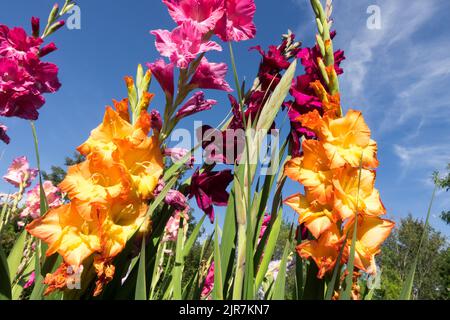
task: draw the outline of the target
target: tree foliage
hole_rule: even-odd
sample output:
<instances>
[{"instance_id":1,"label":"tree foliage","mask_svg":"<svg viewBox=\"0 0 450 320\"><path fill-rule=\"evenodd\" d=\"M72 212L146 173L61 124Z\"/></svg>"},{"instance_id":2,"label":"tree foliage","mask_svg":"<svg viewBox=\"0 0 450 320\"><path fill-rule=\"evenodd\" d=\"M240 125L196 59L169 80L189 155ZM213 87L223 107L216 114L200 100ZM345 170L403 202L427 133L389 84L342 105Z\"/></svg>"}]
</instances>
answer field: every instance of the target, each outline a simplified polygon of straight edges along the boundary
<instances>
[{"instance_id":1,"label":"tree foliage","mask_svg":"<svg viewBox=\"0 0 450 320\"><path fill-rule=\"evenodd\" d=\"M382 247L382 253L378 261L382 273L381 280L381 288L377 290L376 295L378 299L398 299L409 268L417 252L421 236L424 230L424 222L413 218L411 214L408 217L401 220L398 229L396 229ZM444 236L429 226L426 231L426 238L423 244L420 255L413 287L413 298L422 300L445 299L449 299L449 284L450 252Z\"/></svg>"}]
</instances>

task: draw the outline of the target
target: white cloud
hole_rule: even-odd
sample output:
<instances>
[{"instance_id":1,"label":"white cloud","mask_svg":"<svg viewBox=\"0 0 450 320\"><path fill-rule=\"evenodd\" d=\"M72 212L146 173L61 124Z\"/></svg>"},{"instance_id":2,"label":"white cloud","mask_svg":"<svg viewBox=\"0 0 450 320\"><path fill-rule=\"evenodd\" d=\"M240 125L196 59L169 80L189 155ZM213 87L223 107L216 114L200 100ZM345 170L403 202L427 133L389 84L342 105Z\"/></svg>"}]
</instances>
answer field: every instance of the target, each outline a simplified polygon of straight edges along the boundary
<instances>
[{"instance_id":1,"label":"white cloud","mask_svg":"<svg viewBox=\"0 0 450 320\"><path fill-rule=\"evenodd\" d=\"M450 161L450 144L442 144L444 145L421 146L407 147L398 145L394 145L394 151L398 158L399 158L404 169L410 169L425 168L433 170L443 170L447 165Z\"/></svg>"}]
</instances>

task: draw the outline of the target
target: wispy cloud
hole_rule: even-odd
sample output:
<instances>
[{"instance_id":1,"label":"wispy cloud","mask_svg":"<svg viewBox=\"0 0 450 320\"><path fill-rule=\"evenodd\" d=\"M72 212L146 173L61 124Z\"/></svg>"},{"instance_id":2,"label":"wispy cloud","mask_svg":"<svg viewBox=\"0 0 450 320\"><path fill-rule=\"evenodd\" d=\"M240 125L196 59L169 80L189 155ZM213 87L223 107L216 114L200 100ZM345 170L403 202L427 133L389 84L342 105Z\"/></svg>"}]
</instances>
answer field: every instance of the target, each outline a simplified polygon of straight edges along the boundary
<instances>
[{"instance_id":1,"label":"wispy cloud","mask_svg":"<svg viewBox=\"0 0 450 320\"><path fill-rule=\"evenodd\" d=\"M444 169L450 161L450 144L445 144L441 145L421 146L410 147L398 145L394 145L394 151L397 156L400 160L403 168L407 169L428 168L426 169L440 170Z\"/></svg>"}]
</instances>

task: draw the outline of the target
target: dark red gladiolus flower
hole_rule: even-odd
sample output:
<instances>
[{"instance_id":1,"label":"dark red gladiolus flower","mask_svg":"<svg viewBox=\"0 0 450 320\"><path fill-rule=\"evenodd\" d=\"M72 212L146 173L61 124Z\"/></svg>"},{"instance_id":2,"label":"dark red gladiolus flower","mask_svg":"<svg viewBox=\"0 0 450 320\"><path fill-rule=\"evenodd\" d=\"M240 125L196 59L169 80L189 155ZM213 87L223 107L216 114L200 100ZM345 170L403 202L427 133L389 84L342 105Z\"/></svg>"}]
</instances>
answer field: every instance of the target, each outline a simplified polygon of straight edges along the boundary
<instances>
[{"instance_id":1,"label":"dark red gladiolus flower","mask_svg":"<svg viewBox=\"0 0 450 320\"><path fill-rule=\"evenodd\" d=\"M225 190L233 180L233 175L230 169L218 172L216 171L206 171L201 173L198 169L193 175L190 188L190 198L195 197L198 207L209 216L211 223L214 223L214 205L219 206L226 206L228 203L229 193Z\"/></svg>"}]
</instances>

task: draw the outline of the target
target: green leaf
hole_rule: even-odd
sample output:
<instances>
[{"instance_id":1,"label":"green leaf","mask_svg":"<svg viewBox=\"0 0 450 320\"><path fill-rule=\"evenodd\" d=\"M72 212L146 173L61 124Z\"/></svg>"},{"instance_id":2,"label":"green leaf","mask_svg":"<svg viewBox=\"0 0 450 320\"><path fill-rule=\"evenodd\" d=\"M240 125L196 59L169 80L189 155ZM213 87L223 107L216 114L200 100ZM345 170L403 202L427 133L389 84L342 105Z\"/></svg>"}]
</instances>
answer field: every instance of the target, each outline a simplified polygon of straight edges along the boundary
<instances>
[{"instance_id":1,"label":"green leaf","mask_svg":"<svg viewBox=\"0 0 450 320\"><path fill-rule=\"evenodd\" d=\"M256 290L258 290L262 283L266 274L271 260L276 247L277 242L281 228L282 218L282 212L281 209L275 220L270 231L269 229L265 232L270 232L268 240L266 245L264 249L264 254L256 276L255 285Z\"/></svg>"},{"instance_id":2,"label":"green leaf","mask_svg":"<svg viewBox=\"0 0 450 320\"><path fill-rule=\"evenodd\" d=\"M303 293L302 300L323 300L324 296L324 280L316 278L319 271L314 261L309 261L304 291Z\"/></svg>"},{"instance_id":3,"label":"green leaf","mask_svg":"<svg viewBox=\"0 0 450 320\"><path fill-rule=\"evenodd\" d=\"M283 300L285 299L285 295L286 275L287 261L289 254L291 243L289 239L286 243L280 265L278 274L274 285L274 289L272 297L272 300Z\"/></svg>"},{"instance_id":4,"label":"green leaf","mask_svg":"<svg viewBox=\"0 0 450 320\"><path fill-rule=\"evenodd\" d=\"M175 265L173 271L173 298L176 300L182 300L182 273L184 265L183 245L184 231L183 233L184 227L184 220L185 219L181 218L179 224L178 236L177 238L175 258Z\"/></svg>"},{"instance_id":5,"label":"green leaf","mask_svg":"<svg viewBox=\"0 0 450 320\"><path fill-rule=\"evenodd\" d=\"M349 256L347 264L347 269L348 273L345 279L345 284L343 292L341 291L340 300L350 300L353 283L354 262L355 256L355 252L357 239L358 219L358 211L355 212L353 227L353 233L351 247ZM361 156L359 170L358 184L357 193L356 210L358 210L359 206L360 189L361 185L362 169L363 171L362 164L362 154ZM347 233L346 237L347 239L348 235ZM345 246L346 243L342 244Z\"/></svg>"},{"instance_id":6,"label":"green leaf","mask_svg":"<svg viewBox=\"0 0 450 320\"><path fill-rule=\"evenodd\" d=\"M429 225L429 221L433 204L435 197L436 192L439 186L436 183L433 191L428 209L424 230L421 237L415 258L408 272L408 274L400 295L400 300L410 300L412 292L415 275L416 270L420 254L421 249L424 241L426 237L427 231Z\"/></svg>"},{"instance_id":7,"label":"green leaf","mask_svg":"<svg viewBox=\"0 0 450 320\"><path fill-rule=\"evenodd\" d=\"M201 230L201 228L205 220L206 216L207 215L204 215L197 224L188 240L186 242L183 251L183 256L186 258L189 254L192 248L196 241Z\"/></svg>"},{"instance_id":8,"label":"green leaf","mask_svg":"<svg viewBox=\"0 0 450 320\"><path fill-rule=\"evenodd\" d=\"M17 240L14 245L9 255L7 260L8 264L8 267L11 274L11 282L12 284L14 280L21 261L23 257L23 253L25 246L25 242L27 237L27 233L24 229Z\"/></svg>"},{"instance_id":9,"label":"green leaf","mask_svg":"<svg viewBox=\"0 0 450 320\"><path fill-rule=\"evenodd\" d=\"M262 110L261 115L257 123L256 128L257 131L262 130L269 130L273 123L284 101L290 90L295 73L297 65L297 60L294 60L282 78L269 99Z\"/></svg>"},{"instance_id":10,"label":"green leaf","mask_svg":"<svg viewBox=\"0 0 450 320\"><path fill-rule=\"evenodd\" d=\"M2 246L0 244L0 300L11 300L12 296L11 288L10 275L7 260L4 253Z\"/></svg>"},{"instance_id":11,"label":"green leaf","mask_svg":"<svg viewBox=\"0 0 450 320\"><path fill-rule=\"evenodd\" d=\"M334 268L332 278L328 285L325 297L325 300L331 300L333 296L335 289L339 282L337 281L339 280L338 275L340 275L341 263L343 252L345 248L345 245L342 245L342 246L339 253L336 264ZM346 237L343 243L345 244L347 241L347 237Z\"/></svg>"},{"instance_id":12,"label":"green leaf","mask_svg":"<svg viewBox=\"0 0 450 320\"><path fill-rule=\"evenodd\" d=\"M223 280L221 264L221 256L219 244L219 233L218 220L217 218L215 223L214 242L214 266L215 264L214 273L214 283L213 294L214 300L223 300Z\"/></svg>"},{"instance_id":13,"label":"green leaf","mask_svg":"<svg viewBox=\"0 0 450 320\"><path fill-rule=\"evenodd\" d=\"M145 237L143 237L142 240L141 251L140 253L139 264L137 280L135 294L135 300L146 300L147 298L146 285L146 268L145 247L146 249L145 241Z\"/></svg>"}]
</instances>

